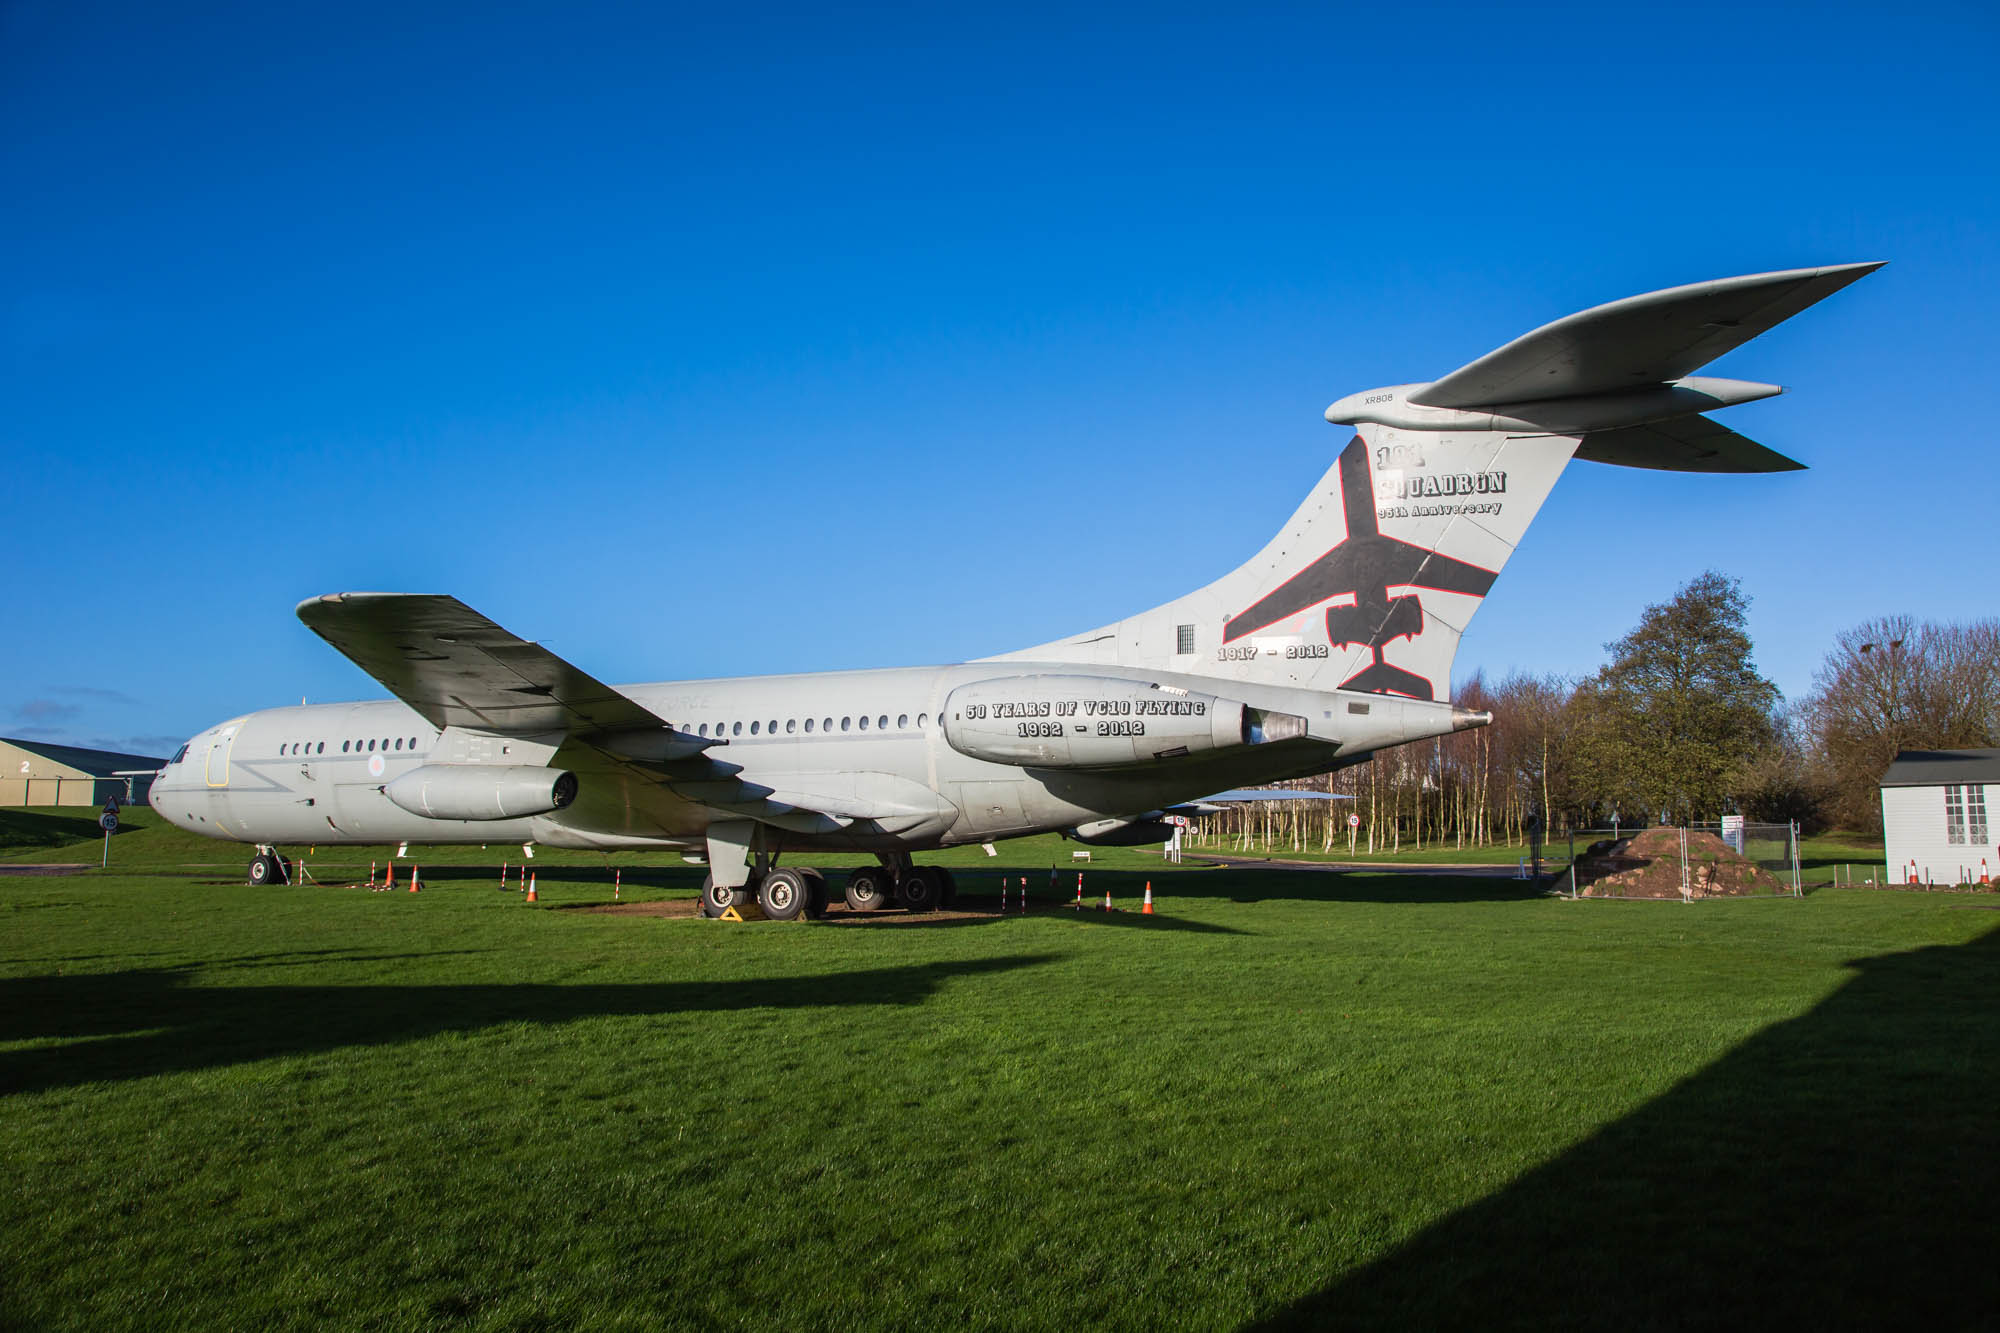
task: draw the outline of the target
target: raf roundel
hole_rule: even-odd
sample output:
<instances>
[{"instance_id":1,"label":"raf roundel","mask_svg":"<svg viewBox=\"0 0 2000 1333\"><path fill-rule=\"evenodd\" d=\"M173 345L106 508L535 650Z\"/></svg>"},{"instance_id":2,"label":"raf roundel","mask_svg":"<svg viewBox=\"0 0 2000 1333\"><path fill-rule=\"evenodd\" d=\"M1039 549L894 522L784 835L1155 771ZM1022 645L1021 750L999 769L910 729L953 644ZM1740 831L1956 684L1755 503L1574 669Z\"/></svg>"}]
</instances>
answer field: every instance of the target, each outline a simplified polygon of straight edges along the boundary
<instances>
[{"instance_id":1,"label":"raf roundel","mask_svg":"<svg viewBox=\"0 0 2000 1333\"><path fill-rule=\"evenodd\" d=\"M368 762L368 771L372 777L383 777L385 770L385 763L382 755L378 753L370 755Z\"/></svg>"}]
</instances>

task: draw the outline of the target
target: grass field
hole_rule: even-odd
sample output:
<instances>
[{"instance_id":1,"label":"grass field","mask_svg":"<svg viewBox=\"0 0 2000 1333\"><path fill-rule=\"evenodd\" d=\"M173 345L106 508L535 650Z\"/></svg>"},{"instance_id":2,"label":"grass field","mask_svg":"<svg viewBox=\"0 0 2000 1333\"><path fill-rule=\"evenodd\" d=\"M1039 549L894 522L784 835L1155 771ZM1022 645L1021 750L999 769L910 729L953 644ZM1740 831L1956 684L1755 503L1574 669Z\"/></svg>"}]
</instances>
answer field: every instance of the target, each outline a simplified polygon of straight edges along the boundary
<instances>
[{"instance_id":1,"label":"grass field","mask_svg":"<svg viewBox=\"0 0 2000 1333\"><path fill-rule=\"evenodd\" d=\"M140 813L111 846L111 872L0 880L0 1090L7 1116L0 1322L24 1328L711 1328L1433 1326L1985 1325L2000 1302L1990 1243L1999 1214L1999 925L1990 896L1823 890L1805 898L1693 904L1560 902L1499 878L1164 867L1143 852L1096 852L1085 885L1131 906L1150 877L1162 915L1038 910L1024 918L744 926L577 909L609 901L609 866L624 866L627 900L693 896L697 868L543 852L539 908L496 888L499 849L422 852L427 892L376 894L341 887L359 858L312 854L325 887L248 889L240 849L188 838ZM0 817L0 860L96 861L88 815L72 844L34 813ZM1004 871L1046 888L1052 847L1029 843L954 855L972 902Z\"/></svg>"}]
</instances>

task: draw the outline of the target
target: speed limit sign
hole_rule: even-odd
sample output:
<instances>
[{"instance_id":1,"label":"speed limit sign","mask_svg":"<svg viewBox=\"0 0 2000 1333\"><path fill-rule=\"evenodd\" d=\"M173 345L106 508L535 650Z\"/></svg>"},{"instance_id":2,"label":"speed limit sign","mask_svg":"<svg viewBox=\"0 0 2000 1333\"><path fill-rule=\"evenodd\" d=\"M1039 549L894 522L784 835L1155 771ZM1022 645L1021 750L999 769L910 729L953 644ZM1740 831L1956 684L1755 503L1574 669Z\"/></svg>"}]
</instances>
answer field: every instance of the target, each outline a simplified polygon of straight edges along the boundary
<instances>
[{"instance_id":1,"label":"speed limit sign","mask_svg":"<svg viewBox=\"0 0 2000 1333\"><path fill-rule=\"evenodd\" d=\"M1351 812L1347 819L1347 823L1350 828L1358 828L1361 822L1359 815Z\"/></svg>"}]
</instances>

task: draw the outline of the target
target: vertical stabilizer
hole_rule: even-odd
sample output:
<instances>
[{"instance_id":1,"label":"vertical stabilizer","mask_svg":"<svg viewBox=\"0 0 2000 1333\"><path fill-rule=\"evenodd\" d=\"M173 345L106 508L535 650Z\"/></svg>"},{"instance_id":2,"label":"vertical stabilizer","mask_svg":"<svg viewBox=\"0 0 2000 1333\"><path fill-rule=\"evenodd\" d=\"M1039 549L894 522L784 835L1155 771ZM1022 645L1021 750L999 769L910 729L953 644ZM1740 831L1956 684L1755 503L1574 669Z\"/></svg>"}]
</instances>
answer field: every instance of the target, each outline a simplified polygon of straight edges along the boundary
<instances>
[{"instance_id":1,"label":"vertical stabilizer","mask_svg":"<svg viewBox=\"0 0 2000 1333\"><path fill-rule=\"evenodd\" d=\"M1207 587L1152 610L1085 634L1005 655L1005 659L1119 665L1319 689L1341 688L1425 699L1444 699L1458 640L1577 446L1574 437L1404 430L1366 423L1278 535L1252 560Z\"/></svg>"}]
</instances>

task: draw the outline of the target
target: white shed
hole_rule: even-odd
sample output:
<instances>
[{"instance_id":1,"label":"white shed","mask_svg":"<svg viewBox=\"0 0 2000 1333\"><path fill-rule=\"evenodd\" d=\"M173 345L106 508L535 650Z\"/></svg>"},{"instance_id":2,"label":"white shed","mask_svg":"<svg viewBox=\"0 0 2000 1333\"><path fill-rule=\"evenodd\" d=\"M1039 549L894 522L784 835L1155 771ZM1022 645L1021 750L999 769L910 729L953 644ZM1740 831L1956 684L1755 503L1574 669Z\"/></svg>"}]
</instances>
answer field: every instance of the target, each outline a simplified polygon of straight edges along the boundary
<instances>
[{"instance_id":1,"label":"white shed","mask_svg":"<svg viewBox=\"0 0 2000 1333\"><path fill-rule=\"evenodd\" d=\"M2000 749L1967 749L1958 751L1900 751L1880 782L1888 879L1889 883L1974 884L2000 881L2000 843L1996 843L1996 825L1988 811L2000 811Z\"/></svg>"}]
</instances>

